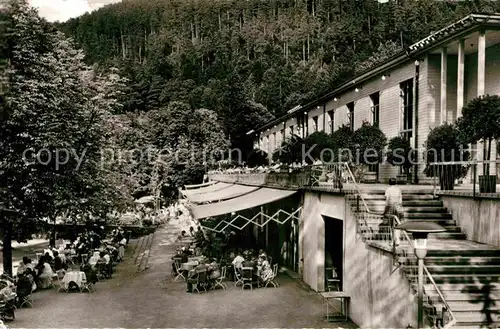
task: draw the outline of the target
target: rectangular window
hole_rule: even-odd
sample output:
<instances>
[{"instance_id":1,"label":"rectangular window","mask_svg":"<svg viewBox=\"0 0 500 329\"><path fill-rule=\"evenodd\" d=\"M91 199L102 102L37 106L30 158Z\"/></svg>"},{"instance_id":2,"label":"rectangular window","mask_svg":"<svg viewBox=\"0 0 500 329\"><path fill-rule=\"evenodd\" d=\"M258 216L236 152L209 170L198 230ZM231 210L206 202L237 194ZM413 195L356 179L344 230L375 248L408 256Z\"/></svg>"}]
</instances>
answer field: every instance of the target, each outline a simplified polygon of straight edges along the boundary
<instances>
[{"instance_id":1,"label":"rectangular window","mask_svg":"<svg viewBox=\"0 0 500 329\"><path fill-rule=\"evenodd\" d=\"M354 102L351 102L347 104L348 114L348 120L347 124L353 132L354 130Z\"/></svg>"},{"instance_id":2,"label":"rectangular window","mask_svg":"<svg viewBox=\"0 0 500 329\"><path fill-rule=\"evenodd\" d=\"M331 135L334 131L334 110L331 110L327 112L328 116L328 121L329 131Z\"/></svg>"},{"instance_id":3,"label":"rectangular window","mask_svg":"<svg viewBox=\"0 0 500 329\"><path fill-rule=\"evenodd\" d=\"M313 119L313 132L317 132L318 130L318 116L314 116Z\"/></svg>"},{"instance_id":4,"label":"rectangular window","mask_svg":"<svg viewBox=\"0 0 500 329\"><path fill-rule=\"evenodd\" d=\"M294 127L292 124L289 128L289 135L291 138L294 134Z\"/></svg>"},{"instance_id":5,"label":"rectangular window","mask_svg":"<svg viewBox=\"0 0 500 329\"><path fill-rule=\"evenodd\" d=\"M281 144L285 139L285 129L282 129L280 132L280 145L278 146L281 146Z\"/></svg>"},{"instance_id":6,"label":"rectangular window","mask_svg":"<svg viewBox=\"0 0 500 329\"><path fill-rule=\"evenodd\" d=\"M371 95L370 96L371 107L372 117L372 125L378 127L379 125L379 121L380 111L379 106L380 108L380 94L381 93L377 92Z\"/></svg>"},{"instance_id":7,"label":"rectangular window","mask_svg":"<svg viewBox=\"0 0 500 329\"><path fill-rule=\"evenodd\" d=\"M412 138L413 122L413 78L400 84L400 93L401 115L401 127L400 134L408 140Z\"/></svg>"},{"instance_id":8,"label":"rectangular window","mask_svg":"<svg viewBox=\"0 0 500 329\"><path fill-rule=\"evenodd\" d=\"M273 135L273 149L276 149L277 147L276 132L274 132Z\"/></svg>"}]
</instances>

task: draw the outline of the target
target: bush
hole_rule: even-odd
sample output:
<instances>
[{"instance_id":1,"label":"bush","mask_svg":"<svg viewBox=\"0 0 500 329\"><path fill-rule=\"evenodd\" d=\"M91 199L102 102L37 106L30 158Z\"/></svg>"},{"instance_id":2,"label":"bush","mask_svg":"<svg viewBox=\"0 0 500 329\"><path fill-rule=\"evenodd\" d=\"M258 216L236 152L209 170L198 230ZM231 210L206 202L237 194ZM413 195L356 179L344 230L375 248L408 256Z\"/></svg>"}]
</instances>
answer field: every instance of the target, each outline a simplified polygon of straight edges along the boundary
<instances>
[{"instance_id":1,"label":"bush","mask_svg":"<svg viewBox=\"0 0 500 329\"><path fill-rule=\"evenodd\" d=\"M483 160L491 160L491 151L492 141L500 138L500 97L496 95L487 95L482 97L478 97L470 101L462 110L462 116L457 122L457 127L459 131L462 142L466 144L483 141L487 147L487 149L483 156ZM489 165L485 165L485 174L489 176Z\"/></svg>"},{"instance_id":2,"label":"bush","mask_svg":"<svg viewBox=\"0 0 500 329\"><path fill-rule=\"evenodd\" d=\"M408 139L398 136L390 139L388 144L387 161L390 164L394 166L400 166L406 173L411 166L412 166L412 162L416 160L413 153L413 150Z\"/></svg>"},{"instance_id":3,"label":"bush","mask_svg":"<svg viewBox=\"0 0 500 329\"><path fill-rule=\"evenodd\" d=\"M426 141L426 166L424 173L429 177L439 177L441 185L441 189L453 189L454 180L458 178L463 178L467 174L468 166L460 165L451 165L431 166L430 164L434 162L448 162L467 161L470 155L468 151L464 150L460 142L459 133L455 126L446 123L431 130Z\"/></svg>"},{"instance_id":4,"label":"bush","mask_svg":"<svg viewBox=\"0 0 500 329\"><path fill-rule=\"evenodd\" d=\"M286 164L298 163L302 163L303 159L302 158L302 146L304 142L302 138L296 135L292 135L292 136L283 141L279 149L274 152L272 157L273 161L280 162Z\"/></svg>"},{"instance_id":5,"label":"bush","mask_svg":"<svg viewBox=\"0 0 500 329\"><path fill-rule=\"evenodd\" d=\"M261 150L254 150L248 155L247 162L247 166L251 168L255 167L264 166L268 165L269 163L268 155L265 151Z\"/></svg>"},{"instance_id":6,"label":"bush","mask_svg":"<svg viewBox=\"0 0 500 329\"><path fill-rule=\"evenodd\" d=\"M383 157L383 151L387 143L387 139L384 133L376 126L374 126L367 122L363 122L361 127L353 133L352 139L355 149L353 150L358 164L373 164L380 163Z\"/></svg>"},{"instance_id":7,"label":"bush","mask_svg":"<svg viewBox=\"0 0 500 329\"><path fill-rule=\"evenodd\" d=\"M349 126L343 125L331 135L331 140L334 147L335 153L335 161L351 161L354 147L353 146L353 132Z\"/></svg>"},{"instance_id":8,"label":"bush","mask_svg":"<svg viewBox=\"0 0 500 329\"><path fill-rule=\"evenodd\" d=\"M311 165L315 160L320 160L323 162L329 163L333 162L335 158L334 154L335 148L330 135L322 131L320 132L315 132L307 137L304 141L305 147L305 154L309 154L310 156L305 157L305 161Z\"/></svg>"}]
</instances>

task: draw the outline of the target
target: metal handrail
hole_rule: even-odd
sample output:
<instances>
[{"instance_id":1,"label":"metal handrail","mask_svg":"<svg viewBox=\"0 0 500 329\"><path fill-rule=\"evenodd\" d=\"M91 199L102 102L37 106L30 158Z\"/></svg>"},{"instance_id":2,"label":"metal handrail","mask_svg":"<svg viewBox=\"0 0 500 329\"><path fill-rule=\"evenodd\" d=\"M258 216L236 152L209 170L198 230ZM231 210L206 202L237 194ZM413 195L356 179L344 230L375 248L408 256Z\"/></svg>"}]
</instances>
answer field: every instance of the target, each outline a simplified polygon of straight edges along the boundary
<instances>
[{"instance_id":1,"label":"metal handrail","mask_svg":"<svg viewBox=\"0 0 500 329\"><path fill-rule=\"evenodd\" d=\"M443 329L447 329L452 327L457 321L451 309L446 300L437 286L437 285L434 280L427 267L424 264L424 270L431 283L435 289L442 301L445 306L445 307L451 318L451 321L445 325L444 322L444 316L442 313L443 321Z\"/></svg>"},{"instance_id":2,"label":"metal handrail","mask_svg":"<svg viewBox=\"0 0 500 329\"><path fill-rule=\"evenodd\" d=\"M356 182L354 175L351 170L348 164L349 163L343 163L346 167L348 171L348 173L351 177L353 184L359 195L363 203L364 208L367 213L371 213L363 196L359 187Z\"/></svg>"},{"instance_id":3,"label":"metal handrail","mask_svg":"<svg viewBox=\"0 0 500 329\"><path fill-rule=\"evenodd\" d=\"M456 322L456 319L450 307L439 288L438 287L433 278L427 267L424 264L424 270L428 279L431 283L438 294L446 309L450 315L451 319L449 323L445 325L444 322L444 314L442 314L443 320L443 329L447 329L452 327ZM411 239L407 231L403 230L402 230L404 238L409 242L411 248ZM395 222L400 226L401 222L398 217L399 216L393 215L389 215L393 217Z\"/></svg>"}]
</instances>

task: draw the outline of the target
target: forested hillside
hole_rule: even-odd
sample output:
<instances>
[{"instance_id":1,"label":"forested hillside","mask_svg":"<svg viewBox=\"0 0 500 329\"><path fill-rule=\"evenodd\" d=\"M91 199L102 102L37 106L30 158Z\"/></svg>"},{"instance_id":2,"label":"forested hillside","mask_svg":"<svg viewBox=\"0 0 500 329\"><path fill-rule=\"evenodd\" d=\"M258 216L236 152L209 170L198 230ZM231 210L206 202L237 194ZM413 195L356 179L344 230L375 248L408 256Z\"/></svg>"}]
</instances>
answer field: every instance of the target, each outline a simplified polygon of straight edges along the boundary
<instances>
[{"instance_id":1,"label":"forested hillside","mask_svg":"<svg viewBox=\"0 0 500 329\"><path fill-rule=\"evenodd\" d=\"M500 10L498 1L478 1L392 0L383 4L373 0L125 0L121 3L109 6L65 23L59 26L77 41L85 51L88 62L118 67L122 76L128 78L124 112L146 111L164 106L173 100L189 104L192 109L205 108L215 111L234 146L250 146L244 134L266 121L333 88L343 80L403 49L412 43L472 12L492 12Z\"/></svg>"}]
</instances>

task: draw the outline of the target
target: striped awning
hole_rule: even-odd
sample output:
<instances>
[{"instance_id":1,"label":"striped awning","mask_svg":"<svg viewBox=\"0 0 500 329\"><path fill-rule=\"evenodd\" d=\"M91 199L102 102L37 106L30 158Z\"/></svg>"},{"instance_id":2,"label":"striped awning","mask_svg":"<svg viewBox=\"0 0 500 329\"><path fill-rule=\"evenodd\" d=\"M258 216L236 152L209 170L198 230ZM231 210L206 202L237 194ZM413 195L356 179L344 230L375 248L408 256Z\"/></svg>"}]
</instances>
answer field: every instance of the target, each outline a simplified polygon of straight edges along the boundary
<instances>
[{"instance_id":1,"label":"striped awning","mask_svg":"<svg viewBox=\"0 0 500 329\"><path fill-rule=\"evenodd\" d=\"M185 187L187 190L196 189L209 186L218 183L215 181L211 181L204 183L200 184L186 185Z\"/></svg>"},{"instance_id":2,"label":"striped awning","mask_svg":"<svg viewBox=\"0 0 500 329\"><path fill-rule=\"evenodd\" d=\"M237 197L221 202L203 205L199 205L191 207L191 211L193 215L194 219L200 219L218 216L256 207L286 198L296 193L297 191L275 189L271 188L261 188L241 196Z\"/></svg>"},{"instance_id":3,"label":"striped awning","mask_svg":"<svg viewBox=\"0 0 500 329\"><path fill-rule=\"evenodd\" d=\"M238 197L249 193L255 191L259 189L259 187L249 186L235 184L233 185L216 191L205 193L201 193L189 195L186 196L188 200L194 203L200 204L201 203L218 202Z\"/></svg>"},{"instance_id":4,"label":"striped awning","mask_svg":"<svg viewBox=\"0 0 500 329\"><path fill-rule=\"evenodd\" d=\"M221 183L223 182L218 182L217 183L204 187L195 189L183 190L180 191L185 197L196 194L208 193L224 189L234 185L235 184Z\"/></svg>"}]
</instances>

